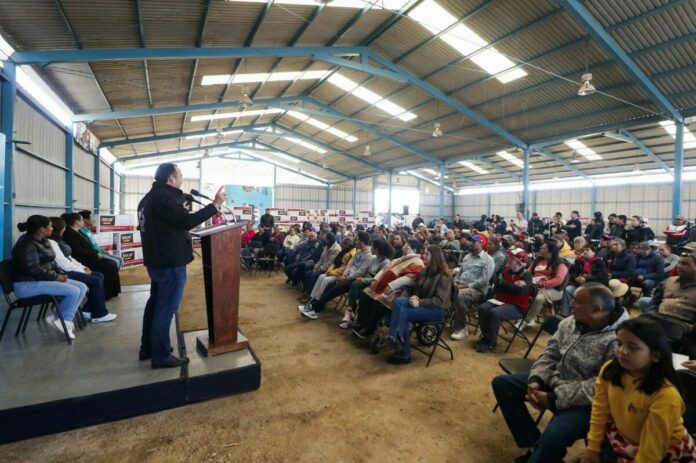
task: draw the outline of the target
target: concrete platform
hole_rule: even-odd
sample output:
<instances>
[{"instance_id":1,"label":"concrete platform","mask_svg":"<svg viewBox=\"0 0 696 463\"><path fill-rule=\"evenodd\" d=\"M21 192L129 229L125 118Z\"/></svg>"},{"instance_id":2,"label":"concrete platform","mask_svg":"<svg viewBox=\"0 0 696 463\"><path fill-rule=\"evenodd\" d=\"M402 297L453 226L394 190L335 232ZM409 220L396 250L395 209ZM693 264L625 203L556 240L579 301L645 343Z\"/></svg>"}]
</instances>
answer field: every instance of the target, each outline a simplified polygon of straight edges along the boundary
<instances>
[{"instance_id":1,"label":"concrete platform","mask_svg":"<svg viewBox=\"0 0 696 463\"><path fill-rule=\"evenodd\" d=\"M149 293L149 285L125 286L122 295L108 303L109 310L120 315L114 323L90 324L82 331L77 330L74 345L68 345L61 334L43 321L36 322L34 314L24 334L13 336L21 312L14 311L0 348L0 443L8 442L158 411L212 398L254 390L260 386L260 362L250 348L210 358L204 357L196 350L195 337L205 331L185 333L178 336L173 325L171 337L175 351L190 358L190 364L182 368L152 370L148 361L138 361L142 315ZM0 315L4 317L5 309L1 308Z\"/></svg>"}]
</instances>

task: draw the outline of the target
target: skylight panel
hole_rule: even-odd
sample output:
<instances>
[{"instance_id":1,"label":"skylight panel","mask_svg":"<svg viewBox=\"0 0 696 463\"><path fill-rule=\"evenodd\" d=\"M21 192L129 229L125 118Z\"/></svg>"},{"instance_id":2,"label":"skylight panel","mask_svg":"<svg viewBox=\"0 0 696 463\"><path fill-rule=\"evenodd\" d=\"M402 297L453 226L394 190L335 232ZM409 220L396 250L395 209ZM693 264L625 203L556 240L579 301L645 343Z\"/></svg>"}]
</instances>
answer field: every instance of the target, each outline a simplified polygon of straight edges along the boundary
<instances>
[{"instance_id":1,"label":"skylight panel","mask_svg":"<svg viewBox=\"0 0 696 463\"><path fill-rule=\"evenodd\" d=\"M296 144L304 147L313 151L323 154L327 152L328 151L315 145L311 143L305 141L298 138L292 137L282 137Z\"/></svg>"},{"instance_id":2,"label":"skylight panel","mask_svg":"<svg viewBox=\"0 0 696 463\"><path fill-rule=\"evenodd\" d=\"M684 131L683 137L684 141L684 149L691 149L696 148L696 138L693 133L689 131L685 126ZM674 121L661 121L660 124L672 137L672 138L676 139L676 127Z\"/></svg>"},{"instance_id":3,"label":"skylight panel","mask_svg":"<svg viewBox=\"0 0 696 463\"><path fill-rule=\"evenodd\" d=\"M244 131L242 130L227 130L229 131L224 131L215 133L211 133L202 135L195 135L187 136L186 138L187 140L205 138L215 136L221 133L224 137L225 136L232 134L242 133Z\"/></svg>"},{"instance_id":4,"label":"skylight panel","mask_svg":"<svg viewBox=\"0 0 696 463\"><path fill-rule=\"evenodd\" d=\"M207 121L232 118L242 118L282 113L286 110L278 108L267 108L269 109L257 110L252 110L235 112L225 113L221 113L209 115L191 116L191 122Z\"/></svg>"},{"instance_id":5,"label":"skylight panel","mask_svg":"<svg viewBox=\"0 0 696 463\"><path fill-rule=\"evenodd\" d=\"M469 161L460 161L459 164L464 166L478 173L483 174L487 174L490 172Z\"/></svg>"},{"instance_id":6,"label":"skylight panel","mask_svg":"<svg viewBox=\"0 0 696 463\"><path fill-rule=\"evenodd\" d=\"M515 67L515 63L498 51L471 29L462 24L458 24L449 31L442 33L459 20L434 0L425 0L407 15L435 35L441 34L441 39L465 57L469 56L471 60L491 75L495 75L500 82L507 83L524 76L528 74L524 70L517 68L512 72L501 74L502 72Z\"/></svg>"},{"instance_id":7,"label":"skylight panel","mask_svg":"<svg viewBox=\"0 0 696 463\"><path fill-rule=\"evenodd\" d=\"M439 172L436 171L432 169L426 168L425 168L421 170L428 173L434 176L439 176Z\"/></svg>"},{"instance_id":8,"label":"skylight panel","mask_svg":"<svg viewBox=\"0 0 696 463\"><path fill-rule=\"evenodd\" d=\"M316 0L275 0L274 4L309 6L316 6L320 3L324 3L327 7L360 9L371 5L371 8L379 10L383 9L394 10L400 10L407 2L407 0L334 0L323 2L319 2ZM225 0L229 3L261 3L266 4L268 0Z\"/></svg>"},{"instance_id":9,"label":"skylight panel","mask_svg":"<svg viewBox=\"0 0 696 463\"><path fill-rule=\"evenodd\" d=\"M585 145L584 143L576 139L572 139L565 142L565 144L576 151L590 161L599 160L604 159L593 150Z\"/></svg>"},{"instance_id":10,"label":"skylight panel","mask_svg":"<svg viewBox=\"0 0 696 463\"><path fill-rule=\"evenodd\" d=\"M286 114L291 117L298 119L308 124L318 128L334 135L351 143L358 141L358 138L336 128L332 127L325 123L297 111L288 111Z\"/></svg>"},{"instance_id":11,"label":"skylight panel","mask_svg":"<svg viewBox=\"0 0 696 463\"><path fill-rule=\"evenodd\" d=\"M325 77L331 72L327 70L311 70L307 71L290 71L267 73L254 73L230 75L231 74L210 75L206 75L202 77L201 85L216 85L237 84L269 82L300 80L317 80Z\"/></svg>"},{"instance_id":12,"label":"skylight panel","mask_svg":"<svg viewBox=\"0 0 696 463\"><path fill-rule=\"evenodd\" d=\"M404 121L409 121L417 117L415 114L406 111L406 109L359 85L350 79L338 73L334 73L326 81L338 87L345 92L357 97L372 105L374 105L387 113Z\"/></svg>"},{"instance_id":13,"label":"skylight panel","mask_svg":"<svg viewBox=\"0 0 696 463\"><path fill-rule=\"evenodd\" d=\"M524 162L506 151L500 151L496 153L499 157L500 157L517 166L521 168L524 168ZM531 164L530 167L531 169Z\"/></svg>"}]
</instances>

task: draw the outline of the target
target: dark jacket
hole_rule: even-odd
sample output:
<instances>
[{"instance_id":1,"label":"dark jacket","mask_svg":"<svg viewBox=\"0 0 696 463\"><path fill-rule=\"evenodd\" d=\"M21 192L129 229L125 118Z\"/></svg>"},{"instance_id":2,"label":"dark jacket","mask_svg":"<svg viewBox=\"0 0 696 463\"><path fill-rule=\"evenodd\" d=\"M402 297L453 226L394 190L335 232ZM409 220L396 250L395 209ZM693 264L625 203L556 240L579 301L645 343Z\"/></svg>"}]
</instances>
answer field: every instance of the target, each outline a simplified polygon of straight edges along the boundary
<instances>
[{"instance_id":1,"label":"dark jacket","mask_svg":"<svg viewBox=\"0 0 696 463\"><path fill-rule=\"evenodd\" d=\"M452 285L451 279L445 274L430 274L425 268L417 277L412 289L412 295L419 296L419 307L439 307L446 310L450 308L451 303Z\"/></svg>"},{"instance_id":2,"label":"dark jacket","mask_svg":"<svg viewBox=\"0 0 696 463\"><path fill-rule=\"evenodd\" d=\"M574 238L581 236L582 232L582 227L581 223L579 219L571 219L566 223L565 227L564 227L568 235L569 241L572 242ZM575 228L569 228L568 225L573 225Z\"/></svg>"},{"instance_id":3,"label":"dark jacket","mask_svg":"<svg viewBox=\"0 0 696 463\"><path fill-rule=\"evenodd\" d=\"M621 254L617 256L613 254L609 256L608 265L611 274L613 278L626 279L633 277L635 273L636 262L634 256L624 250Z\"/></svg>"},{"instance_id":4,"label":"dark jacket","mask_svg":"<svg viewBox=\"0 0 696 463\"><path fill-rule=\"evenodd\" d=\"M65 273L57 266L55 259L55 255L50 244L47 239L39 240L29 233L24 233L17 241L12 250L13 272L14 281L55 281L58 276Z\"/></svg>"},{"instance_id":5,"label":"dark jacket","mask_svg":"<svg viewBox=\"0 0 696 463\"><path fill-rule=\"evenodd\" d=\"M274 225L274 219L272 215L268 213L265 214L260 217L260 225L264 226L267 229L272 229Z\"/></svg>"},{"instance_id":6,"label":"dark jacket","mask_svg":"<svg viewBox=\"0 0 696 463\"><path fill-rule=\"evenodd\" d=\"M591 274L585 278L585 282L598 282L608 287L609 276L606 264L601 258L595 257L591 264ZM570 269L570 274L569 281L571 285L575 285L574 280L579 276L583 275L583 259L576 259Z\"/></svg>"},{"instance_id":7,"label":"dark jacket","mask_svg":"<svg viewBox=\"0 0 696 463\"><path fill-rule=\"evenodd\" d=\"M194 213L189 213L183 206L185 199L184 193L179 189L161 182L154 182L151 189L140 202L138 206L138 219L143 245L144 265L151 268L170 268L183 266L193 261L192 243L189 231L196 226L217 214L218 210L212 203Z\"/></svg>"},{"instance_id":8,"label":"dark jacket","mask_svg":"<svg viewBox=\"0 0 696 463\"><path fill-rule=\"evenodd\" d=\"M542 220L538 218L536 219L529 219L527 229L527 233L531 238L537 234L543 234L544 228L545 228Z\"/></svg>"},{"instance_id":9,"label":"dark jacket","mask_svg":"<svg viewBox=\"0 0 696 463\"><path fill-rule=\"evenodd\" d=\"M415 230L419 225L424 223L424 221L422 218L418 217L416 217L412 222L412 229Z\"/></svg>"},{"instance_id":10,"label":"dark jacket","mask_svg":"<svg viewBox=\"0 0 696 463\"><path fill-rule=\"evenodd\" d=\"M594 241L600 240L603 234L604 230L604 222L601 222L593 224L592 223L588 224L585 230L585 235L587 235L589 240Z\"/></svg>"},{"instance_id":11,"label":"dark jacket","mask_svg":"<svg viewBox=\"0 0 696 463\"><path fill-rule=\"evenodd\" d=\"M638 256L636 264L635 275L642 275L647 280L652 280L656 282L662 281L664 277L664 260L661 255L653 251L648 257Z\"/></svg>"},{"instance_id":12,"label":"dark jacket","mask_svg":"<svg viewBox=\"0 0 696 463\"><path fill-rule=\"evenodd\" d=\"M89 240L81 233L67 226L61 239L72 249L72 257L84 265L92 269L97 267L99 260L98 252L94 249Z\"/></svg>"}]
</instances>

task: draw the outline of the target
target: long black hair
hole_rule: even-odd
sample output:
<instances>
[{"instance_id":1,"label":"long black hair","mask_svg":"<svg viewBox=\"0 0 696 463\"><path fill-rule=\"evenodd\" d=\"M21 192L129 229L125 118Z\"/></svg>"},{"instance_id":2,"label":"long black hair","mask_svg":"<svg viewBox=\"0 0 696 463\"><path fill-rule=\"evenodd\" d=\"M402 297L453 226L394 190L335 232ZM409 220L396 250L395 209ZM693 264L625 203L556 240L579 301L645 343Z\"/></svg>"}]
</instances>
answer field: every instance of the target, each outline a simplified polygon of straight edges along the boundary
<instances>
[{"instance_id":1,"label":"long black hair","mask_svg":"<svg viewBox=\"0 0 696 463\"><path fill-rule=\"evenodd\" d=\"M341 251L337 255L333 263L335 267L341 267L343 258L347 253L351 252L355 247L354 241L349 238L345 238L341 243L343 245Z\"/></svg>"},{"instance_id":2,"label":"long black hair","mask_svg":"<svg viewBox=\"0 0 696 463\"><path fill-rule=\"evenodd\" d=\"M556 276L559 265L561 265L561 261L559 257L559 249L553 240L547 240L543 243L545 244L548 250L549 255L549 259L551 266L551 270L552 278ZM532 264L530 269L533 274L534 270L538 263L544 258L538 255Z\"/></svg>"},{"instance_id":3,"label":"long black hair","mask_svg":"<svg viewBox=\"0 0 696 463\"><path fill-rule=\"evenodd\" d=\"M83 220L83 217L78 213L66 213L61 215L61 219L62 217L66 223L67 226L72 227L77 221L82 220Z\"/></svg>"},{"instance_id":4,"label":"long black hair","mask_svg":"<svg viewBox=\"0 0 696 463\"><path fill-rule=\"evenodd\" d=\"M665 380L667 380L677 387L678 378L673 366L672 353L668 339L662 328L655 322L644 317L639 317L627 320L620 324L616 331L627 330L637 337L646 344L652 354L658 356L658 362L652 362L646 376L640 380L637 389L649 395L657 391L664 386ZM621 380L623 374L627 372L614 358L604 371L602 377L616 386L623 388Z\"/></svg>"},{"instance_id":5,"label":"long black hair","mask_svg":"<svg viewBox=\"0 0 696 463\"><path fill-rule=\"evenodd\" d=\"M17 224L17 227L20 232L26 232L30 234L33 234L40 229L48 226L52 223L48 217L41 215L32 215L25 222Z\"/></svg>"}]
</instances>

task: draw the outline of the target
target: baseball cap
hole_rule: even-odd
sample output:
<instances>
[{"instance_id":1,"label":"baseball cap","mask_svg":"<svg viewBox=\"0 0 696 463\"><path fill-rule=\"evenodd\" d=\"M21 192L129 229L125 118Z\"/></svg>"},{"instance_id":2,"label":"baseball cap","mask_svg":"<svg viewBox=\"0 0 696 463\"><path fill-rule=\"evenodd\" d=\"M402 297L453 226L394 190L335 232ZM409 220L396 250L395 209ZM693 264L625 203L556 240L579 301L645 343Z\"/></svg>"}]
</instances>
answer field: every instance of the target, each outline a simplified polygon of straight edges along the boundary
<instances>
[{"instance_id":1,"label":"baseball cap","mask_svg":"<svg viewBox=\"0 0 696 463\"><path fill-rule=\"evenodd\" d=\"M508 257L518 260L521 264L526 264L527 258L528 260L528 255L525 251L520 249L512 250L509 249L505 251L505 252Z\"/></svg>"}]
</instances>

